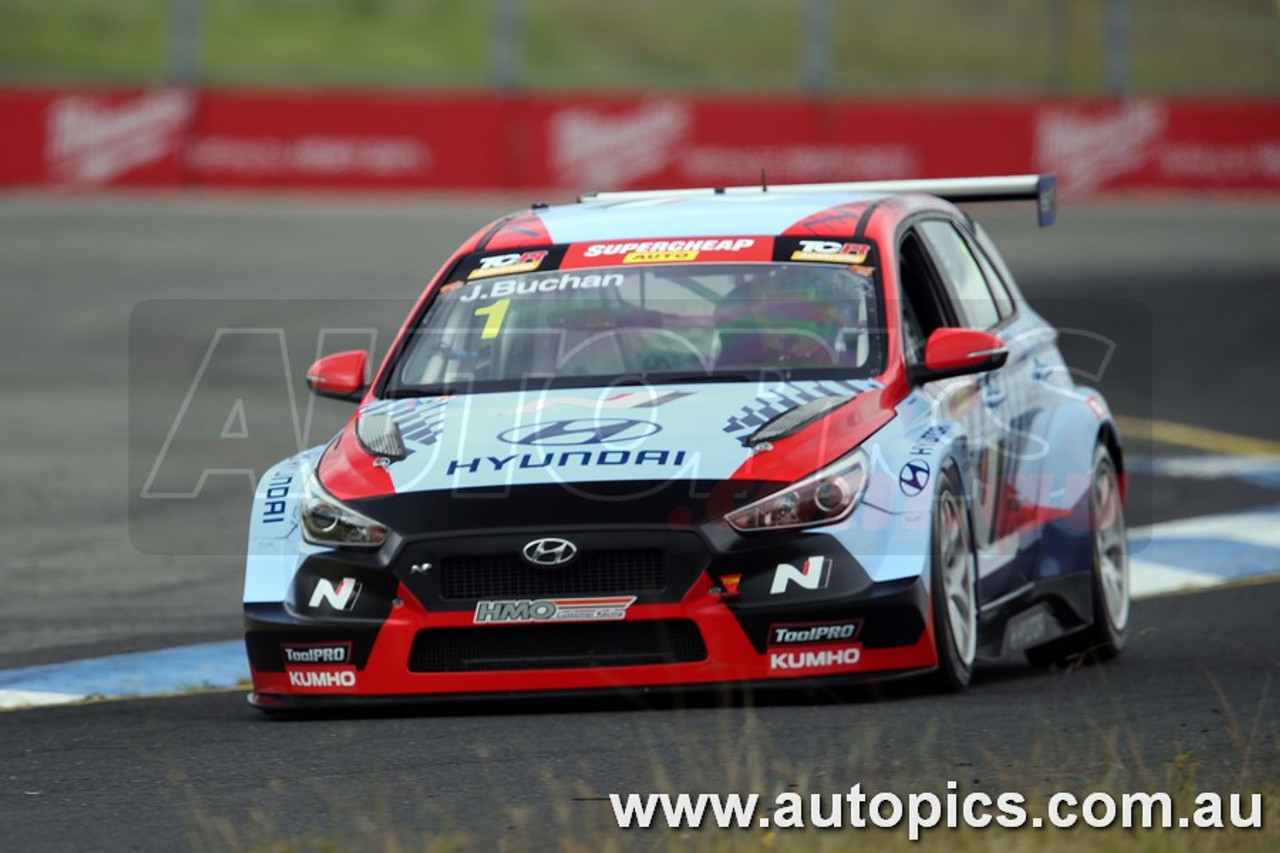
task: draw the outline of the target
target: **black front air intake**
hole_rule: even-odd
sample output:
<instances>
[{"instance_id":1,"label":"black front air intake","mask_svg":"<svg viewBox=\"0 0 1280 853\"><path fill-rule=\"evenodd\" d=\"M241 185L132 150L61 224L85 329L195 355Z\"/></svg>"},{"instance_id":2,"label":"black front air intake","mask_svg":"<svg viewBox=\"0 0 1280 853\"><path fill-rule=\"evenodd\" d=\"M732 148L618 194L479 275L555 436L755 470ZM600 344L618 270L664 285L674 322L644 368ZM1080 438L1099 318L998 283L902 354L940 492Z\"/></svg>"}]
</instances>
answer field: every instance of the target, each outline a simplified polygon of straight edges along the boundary
<instances>
[{"instance_id":1,"label":"black front air intake","mask_svg":"<svg viewBox=\"0 0 1280 853\"><path fill-rule=\"evenodd\" d=\"M706 660L707 651L698 628L691 620L663 620L521 625L463 628L426 629L416 635L409 658L409 670L413 672L464 672L569 669L687 663Z\"/></svg>"},{"instance_id":2,"label":"black front air intake","mask_svg":"<svg viewBox=\"0 0 1280 853\"><path fill-rule=\"evenodd\" d=\"M663 553L656 549L588 552L566 567L536 568L514 554L456 556L444 559L440 568L440 590L442 598L450 600L474 600L490 598L535 597L559 595L597 595L615 593L659 593L665 588Z\"/></svg>"}]
</instances>

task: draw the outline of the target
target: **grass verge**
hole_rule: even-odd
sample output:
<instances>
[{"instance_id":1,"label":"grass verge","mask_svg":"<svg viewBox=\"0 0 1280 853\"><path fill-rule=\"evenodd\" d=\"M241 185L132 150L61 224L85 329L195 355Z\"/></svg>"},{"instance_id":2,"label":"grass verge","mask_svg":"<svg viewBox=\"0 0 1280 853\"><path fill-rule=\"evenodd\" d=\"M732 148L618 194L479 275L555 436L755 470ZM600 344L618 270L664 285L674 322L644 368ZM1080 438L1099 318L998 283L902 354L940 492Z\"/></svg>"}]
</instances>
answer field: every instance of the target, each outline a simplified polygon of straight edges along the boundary
<instances>
[{"instance_id":1,"label":"grass verge","mask_svg":"<svg viewBox=\"0 0 1280 853\"><path fill-rule=\"evenodd\" d=\"M794 91L805 84L807 0L615 0L524 0L517 61L523 86L535 89L715 89L727 91ZM1032 4L1021 0L832 0L824 30L830 34L828 86L836 94L920 92L1097 94L1103 90L1105 0L1062 0ZM201 79L217 84L393 86L407 88L474 88L489 85L495 61L494 0L201 0ZM61 82L90 80L153 83L166 79L173 0L0 0L0 80ZM1280 88L1280 10L1265 0L1131 0L1131 74L1134 90L1142 92L1273 94Z\"/></svg>"}]
</instances>

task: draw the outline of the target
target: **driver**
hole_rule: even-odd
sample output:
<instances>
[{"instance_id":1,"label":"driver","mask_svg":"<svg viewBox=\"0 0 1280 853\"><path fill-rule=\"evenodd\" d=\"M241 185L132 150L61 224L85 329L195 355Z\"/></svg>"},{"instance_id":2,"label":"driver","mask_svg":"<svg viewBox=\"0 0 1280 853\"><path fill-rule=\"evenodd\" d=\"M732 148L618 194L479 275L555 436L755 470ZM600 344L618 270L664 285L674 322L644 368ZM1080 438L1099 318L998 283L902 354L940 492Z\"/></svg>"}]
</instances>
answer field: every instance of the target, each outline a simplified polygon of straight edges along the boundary
<instances>
[{"instance_id":1,"label":"driver","mask_svg":"<svg viewBox=\"0 0 1280 853\"><path fill-rule=\"evenodd\" d=\"M717 366L744 368L761 367L830 367L846 363L847 340L862 330L850 274L838 269L788 267L773 269L750 276L722 298L716 308Z\"/></svg>"}]
</instances>

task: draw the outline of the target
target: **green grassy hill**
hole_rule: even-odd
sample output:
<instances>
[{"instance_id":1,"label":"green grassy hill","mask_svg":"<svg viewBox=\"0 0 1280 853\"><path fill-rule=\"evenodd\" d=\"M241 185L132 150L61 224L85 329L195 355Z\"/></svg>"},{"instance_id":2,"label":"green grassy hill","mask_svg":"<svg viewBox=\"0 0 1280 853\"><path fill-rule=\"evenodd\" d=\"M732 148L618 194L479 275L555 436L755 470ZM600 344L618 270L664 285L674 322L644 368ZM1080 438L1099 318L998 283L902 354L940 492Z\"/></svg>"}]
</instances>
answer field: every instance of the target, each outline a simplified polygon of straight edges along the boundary
<instances>
[{"instance_id":1,"label":"green grassy hill","mask_svg":"<svg viewBox=\"0 0 1280 853\"><path fill-rule=\"evenodd\" d=\"M830 90L836 93L1101 93L1104 0L830 0ZM519 60L521 85L534 89L703 89L783 93L803 88L805 0L525 0ZM495 46L491 34L496 0L202 0L199 76L206 82L225 84L434 88L478 88L491 84ZM0 82L161 82L167 77L172 0L0 0ZM1273 94L1280 92L1280 5L1271 0L1131 0L1133 89L1150 93Z\"/></svg>"}]
</instances>

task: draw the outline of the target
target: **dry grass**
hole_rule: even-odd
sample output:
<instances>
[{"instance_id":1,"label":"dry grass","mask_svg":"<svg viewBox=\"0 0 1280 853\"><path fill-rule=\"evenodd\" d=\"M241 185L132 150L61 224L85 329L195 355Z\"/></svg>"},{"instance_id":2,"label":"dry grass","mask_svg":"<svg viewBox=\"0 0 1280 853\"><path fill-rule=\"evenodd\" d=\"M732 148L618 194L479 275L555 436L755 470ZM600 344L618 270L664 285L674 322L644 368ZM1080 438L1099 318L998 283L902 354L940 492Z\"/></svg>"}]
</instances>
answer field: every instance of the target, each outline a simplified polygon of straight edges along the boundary
<instances>
[{"instance_id":1,"label":"dry grass","mask_svg":"<svg viewBox=\"0 0 1280 853\"><path fill-rule=\"evenodd\" d=\"M1069 732L1045 732L1019 760L987 753L977 744L963 762L948 740L950 710L921 714L924 723L910 740L909 754L886 760L882 746L887 737L901 743L903 731L873 724L835 744L828 756L788 757L788 732L806 724L803 711L745 708L702 709L701 714L713 714L712 731L682 727L680 710L636 714L629 736L635 738L635 793L759 793L759 815L772 813L772 797L783 791L828 798L860 780L869 796L887 790L904 799L913 792L945 793L948 779L957 779L960 793L1015 791L1025 795L1028 816L1042 816L1050 795L1064 789L1082 797L1090 793L1168 792L1175 802L1174 818L1193 815L1197 792L1263 794L1264 816L1262 829L1235 830L1090 828L1082 822L1074 829L924 829L920 842L909 841L905 822L894 829L717 829L709 817L701 830L624 830L617 828L607 794L631 792L596 790L582 780L591 776L587 766L542 771L542 791L531 791L526 802L506 809L502 827L476 826L474 817L450 813L425 791L405 791L403 785L364 775L328 796L328 824L344 827L340 833L289 834L264 810L251 811L247 818L212 814L193 802L196 848L239 853L304 853L353 850L441 853L454 850L559 851L566 853L623 853L636 850L711 853L726 851L840 851L865 848L888 853L937 849L1005 853L1098 853L1143 851L1260 853L1280 849L1280 777L1264 755L1274 755L1276 734L1268 720L1237 718L1224 701L1234 754L1232 772L1222 776L1223 756L1203 756L1181 749L1160 759L1145 755L1132 728L1082 724ZM681 732L665 753L646 748L651 737ZM391 803L406 798L423 806L407 822ZM504 770L492 753L478 751L486 777ZM716 762L729 742L740 745L732 762Z\"/></svg>"}]
</instances>

